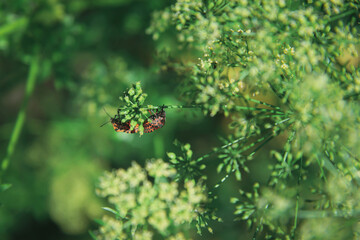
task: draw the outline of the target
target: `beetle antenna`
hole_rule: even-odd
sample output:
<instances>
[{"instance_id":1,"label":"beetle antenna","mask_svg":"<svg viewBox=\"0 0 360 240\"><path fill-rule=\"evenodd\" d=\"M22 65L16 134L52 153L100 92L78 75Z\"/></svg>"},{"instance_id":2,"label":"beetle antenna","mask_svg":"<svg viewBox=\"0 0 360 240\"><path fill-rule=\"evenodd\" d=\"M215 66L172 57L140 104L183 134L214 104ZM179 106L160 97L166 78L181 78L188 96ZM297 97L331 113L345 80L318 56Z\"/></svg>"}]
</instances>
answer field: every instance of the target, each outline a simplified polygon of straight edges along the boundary
<instances>
[{"instance_id":1,"label":"beetle antenna","mask_svg":"<svg viewBox=\"0 0 360 240\"><path fill-rule=\"evenodd\" d=\"M108 123L111 122L112 117L111 117L104 107L103 108L104 112L110 117L110 120L100 125L102 126L99 127L102 127Z\"/></svg>"},{"instance_id":2,"label":"beetle antenna","mask_svg":"<svg viewBox=\"0 0 360 240\"><path fill-rule=\"evenodd\" d=\"M110 122L110 120L100 125L100 127L104 127L103 126Z\"/></svg>"},{"instance_id":3,"label":"beetle antenna","mask_svg":"<svg viewBox=\"0 0 360 240\"><path fill-rule=\"evenodd\" d=\"M104 107L103 108L104 112L111 118L111 117Z\"/></svg>"}]
</instances>

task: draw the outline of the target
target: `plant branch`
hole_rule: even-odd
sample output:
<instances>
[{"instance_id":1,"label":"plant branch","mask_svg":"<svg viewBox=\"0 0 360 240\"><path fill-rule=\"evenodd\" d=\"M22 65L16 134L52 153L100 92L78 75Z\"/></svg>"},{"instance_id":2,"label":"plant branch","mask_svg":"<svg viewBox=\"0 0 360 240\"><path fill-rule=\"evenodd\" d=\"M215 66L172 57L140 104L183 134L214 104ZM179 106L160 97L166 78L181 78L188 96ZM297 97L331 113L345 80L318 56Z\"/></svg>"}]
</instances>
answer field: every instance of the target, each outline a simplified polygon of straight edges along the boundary
<instances>
[{"instance_id":1,"label":"plant branch","mask_svg":"<svg viewBox=\"0 0 360 240\"><path fill-rule=\"evenodd\" d=\"M26 116L26 110L30 96L32 95L36 81L39 69L39 55L38 57L37 55L32 58L28 75L25 92L25 96L24 98L17 117L15 125L13 129L7 149L7 152L5 158L1 161L0 178L6 170L8 167L10 160L10 159L13 154L16 144L21 133L22 128L24 124Z\"/></svg>"},{"instance_id":2,"label":"plant branch","mask_svg":"<svg viewBox=\"0 0 360 240\"><path fill-rule=\"evenodd\" d=\"M22 17L12 22L7 24L0 27L0 37L2 37L9 34L16 32L18 30L26 27L28 23L28 21L26 17Z\"/></svg>"},{"instance_id":3,"label":"plant branch","mask_svg":"<svg viewBox=\"0 0 360 240\"><path fill-rule=\"evenodd\" d=\"M295 213L294 220L294 224L292 229L291 230L291 238L294 239L295 239L295 232L297 227L298 215L299 211L299 207L300 191L299 193L301 179L302 177L301 173L303 165L303 157L301 157L300 161L300 165L298 181L298 189L296 199Z\"/></svg>"},{"instance_id":4,"label":"plant branch","mask_svg":"<svg viewBox=\"0 0 360 240\"><path fill-rule=\"evenodd\" d=\"M347 11L334 16L330 17L329 21L326 23L329 23L340 19L353 14L357 12L355 9L353 9L348 11Z\"/></svg>"}]
</instances>

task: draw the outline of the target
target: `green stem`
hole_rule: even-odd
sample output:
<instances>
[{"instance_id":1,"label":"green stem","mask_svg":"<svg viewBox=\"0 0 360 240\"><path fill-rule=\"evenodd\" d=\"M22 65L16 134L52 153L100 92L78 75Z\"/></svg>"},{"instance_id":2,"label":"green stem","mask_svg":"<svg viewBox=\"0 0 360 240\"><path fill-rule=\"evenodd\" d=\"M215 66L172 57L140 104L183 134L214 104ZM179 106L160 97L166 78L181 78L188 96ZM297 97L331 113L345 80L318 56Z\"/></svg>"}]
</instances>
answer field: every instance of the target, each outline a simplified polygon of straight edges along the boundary
<instances>
[{"instance_id":1,"label":"green stem","mask_svg":"<svg viewBox=\"0 0 360 240\"><path fill-rule=\"evenodd\" d=\"M262 143L254 149L249 155L250 156L254 155L259 149L272 139L280 134L281 132L276 133L278 134L274 134L272 131L264 136L256 140L252 143L249 145L244 147L241 151L242 152L243 152L251 148L260 143ZM206 158L210 157L212 154L216 154L217 153L223 149L227 148L243 140L245 140L256 135L257 134L251 134L253 135L245 136L241 137L233 141L218 148L216 148L212 151L200 157L196 160L196 162L200 162ZM289 123L286 127L286 128L290 126L290 124Z\"/></svg>"},{"instance_id":2,"label":"green stem","mask_svg":"<svg viewBox=\"0 0 360 240\"><path fill-rule=\"evenodd\" d=\"M235 106L232 110L239 111L247 110L250 111L258 111L264 113L270 113L276 115L285 115L285 113L279 110L279 108L275 106L256 100L252 99L251 101L255 102L259 104L262 104L269 107L276 108L276 110L264 108L257 107L241 106ZM145 107L139 108L140 111L163 109L180 109L184 108L203 109L203 105L168 105L158 106L148 105ZM124 110L129 108L127 105L126 107L122 107L118 108L118 111Z\"/></svg>"},{"instance_id":3,"label":"green stem","mask_svg":"<svg viewBox=\"0 0 360 240\"><path fill-rule=\"evenodd\" d=\"M267 143L275 137L279 135L280 134L275 135L274 136L272 132L268 134L264 137L259 139L255 142L249 146L243 149L243 151L245 151L249 149L259 143L262 143L254 149L251 153L250 155L249 153L249 157L251 157L260 149Z\"/></svg>"},{"instance_id":4,"label":"green stem","mask_svg":"<svg viewBox=\"0 0 360 240\"><path fill-rule=\"evenodd\" d=\"M281 109L280 107L267 103L266 103L262 101L250 98L248 98L246 99L255 103L262 104L262 105L270 107L276 109L280 111Z\"/></svg>"},{"instance_id":5,"label":"green stem","mask_svg":"<svg viewBox=\"0 0 360 240\"><path fill-rule=\"evenodd\" d=\"M188 108L201 109L204 107L201 105L171 105L157 106L149 105L146 107L139 108L140 111L152 110L163 109L161 108L168 109L177 109ZM125 106L127 107L121 107L120 106L119 111L122 110L129 109L129 107Z\"/></svg>"},{"instance_id":6,"label":"green stem","mask_svg":"<svg viewBox=\"0 0 360 240\"><path fill-rule=\"evenodd\" d=\"M277 114L284 115L284 113L280 111L264 108L253 107L241 106L236 106L233 108L237 111L246 110L261 111L260 112L272 113Z\"/></svg>"},{"instance_id":7,"label":"green stem","mask_svg":"<svg viewBox=\"0 0 360 240\"><path fill-rule=\"evenodd\" d=\"M258 233L259 233L261 228L263 224L264 216L269 206L269 204L267 204L264 209L264 211L262 215L259 223L256 228L255 232L254 232L252 240L256 240L256 237Z\"/></svg>"},{"instance_id":8,"label":"green stem","mask_svg":"<svg viewBox=\"0 0 360 240\"><path fill-rule=\"evenodd\" d=\"M356 11L355 9L351 10L350 10L346 12L341 13L332 17L330 17L329 21L326 23L329 23L345 17L353 14L357 12Z\"/></svg>"},{"instance_id":9,"label":"green stem","mask_svg":"<svg viewBox=\"0 0 360 240\"><path fill-rule=\"evenodd\" d=\"M299 198L300 198L299 194L297 194L296 201L295 212L294 223L293 227L291 231L291 239L295 239L295 233L297 226L298 217L299 207Z\"/></svg>"},{"instance_id":10,"label":"green stem","mask_svg":"<svg viewBox=\"0 0 360 240\"><path fill-rule=\"evenodd\" d=\"M235 172L235 169L232 170L232 171L224 176L213 188L213 190L209 191L209 195L213 195L215 193L213 192L216 188L220 187L220 185L228 179L230 175L231 174Z\"/></svg>"},{"instance_id":11,"label":"green stem","mask_svg":"<svg viewBox=\"0 0 360 240\"><path fill-rule=\"evenodd\" d=\"M298 189L296 199L295 213L294 220L294 224L291 230L291 239L295 239L295 232L297 227L298 215L299 211L299 207L300 191L299 193L301 179L302 177L301 173L303 165L303 157L301 157L300 162L300 169L298 180Z\"/></svg>"},{"instance_id":12,"label":"green stem","mask_svg":"<svg viewBox=\"0 0 360 240\"><path fill-rule=\"evenodd\" d=\"M6 155L1 164L0 175L1 176L5 171L8 167L10 160L11 157L13 153L20 134L25 121L27 104L30 97L34 89L35 83L39 68L39 58L38 56L34 56L31 62L27 80L25 92L25 96L24 98L17 117L15 125L13 129L7 149L7 151Z\"/></svg>"},{"instance_id":13,"label":"green stem","mask_svg":"<svg viewBox=\"0 0 360 240\"><path fill-rule=\"evenodd\" d=\"M332 217L342 218L346 218L348 219L350 217L355 218L359 218L360 216L360 210L357 209L349 211L350 210L300 210L299 213L299 218L304 219L309 219L316 218L320 219Z\"/></svg>"},{"instance_id":14,"label":"green stem","mask_svg":"<svg viewBox=\"0 0 360 240\"><path fill-rule=\"evenodd\" d=\"M146 108L142 108L145 109L160 109L162 108L167 109L165 108L170 109L175 109L190 108L194 108L201 109L204 107L201 105L166 105L162 106L149 106Z\"/></svg>"},{"instance_id":15,"label":"green stem","mask_svg":"<svg viewBox=\"0 0 360 240\"><path fill-rule=\"evenodd\" d=\"M26 17L22 17L12 22L7 24L0 27L0 37L2 37L8 34L10 34L17 31L18 30L26 27L28 22L27 18Z\"/></svg>"},{"instance_id":16,"label":"green stem","mask_svg":"<svg viewBox=\"0 0 360 240\"><path fill-rule=\"evenodd\" d=\"M211 155L216 153L223 149L224 149L231 146L232 145L237 143L247 138L248 137L241 137L237 139L232 142L229 143L218 148L217 148L210 152L200 157L196 160L196 162L200 162L206 158L210 157Z\"/></svg>"}]
</instances>

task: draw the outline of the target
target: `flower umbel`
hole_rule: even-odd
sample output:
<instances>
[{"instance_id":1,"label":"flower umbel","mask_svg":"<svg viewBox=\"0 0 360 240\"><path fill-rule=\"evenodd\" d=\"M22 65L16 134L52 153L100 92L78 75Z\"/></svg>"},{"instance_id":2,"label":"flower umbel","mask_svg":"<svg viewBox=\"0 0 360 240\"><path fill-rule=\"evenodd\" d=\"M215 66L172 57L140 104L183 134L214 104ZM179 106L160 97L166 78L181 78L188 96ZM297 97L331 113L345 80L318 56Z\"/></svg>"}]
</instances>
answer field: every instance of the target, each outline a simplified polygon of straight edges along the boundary
<instances>
[{"instance_id":1,"label":"flower umbel","mask_svg":"<svg viewBox=\"0 0 360 240\"><path fill-rule=\"evenodd\" d=\"M147 162L145 169L134 162L128 170L121 169L111 172L106 172L100 179L99 187L97 193L108 200L114 207L113 209L108 208L104 208L115 215L114 217L104 216L102 220L102 225L96 234L98 239L155 239L152 237L160 235L167 238L173 237L175 240L178 234L187 236L186 239L190 239L188 233L190 224L196 221L199 213L203 212L202 206L207 200L203 186L192 181L185 181L183 185L178 182L173 181L176 175L176 170L169 164L160 159L154 159Z\"/></svg>"}]
</instances>

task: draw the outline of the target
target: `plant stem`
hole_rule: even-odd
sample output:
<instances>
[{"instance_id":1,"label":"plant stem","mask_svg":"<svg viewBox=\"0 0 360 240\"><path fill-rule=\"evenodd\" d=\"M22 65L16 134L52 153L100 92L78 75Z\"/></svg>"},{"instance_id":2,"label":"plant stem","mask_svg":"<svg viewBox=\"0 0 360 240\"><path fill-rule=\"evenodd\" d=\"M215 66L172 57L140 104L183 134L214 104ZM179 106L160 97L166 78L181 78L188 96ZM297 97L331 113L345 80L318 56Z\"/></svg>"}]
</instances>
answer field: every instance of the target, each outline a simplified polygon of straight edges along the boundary
<instances>
[{"instance_id":1,"label":"plant stem","mask_svg":"<svg viewBox=\"0 0 360 240\"><path fill-rule=\"evenodd\" d=\"M265 108L252 107L242 106L236 106L235 105L234 110L238 111L245 110L250 110L264 112L269 113L273 113L281 115L286 115L283 112L275 110L273 110Z\"/></svg>"},{"instance_id":2,"label":"plant stem","mask_svg":"<svg viewBox=\"0 0 360 240\"><path fill-rule=\"evenodd\" d=\"M241 148L241 152L243 152L251 148L260 143L262 143L254 149L249 155L249 156L253 156L259 149L272 139L280 134L281 132L274 134L273 132L269 132L269 133L262 137L256 140L247 146L245 146L242 150ZM243 136L233 141L218 148L216 148L212 151L200 157L196 160L196 162L200 162L206 158L212 156L210 155L218 153L221 150L229 147L243 140L245 140L256 135L257 134L253 134L248 136ZM286 127L286 128L291 125L289 123Z\"/></svg>"},{"instance_id":3,"label":"plant stem","mask_svg":"<svg viewBox=\"0 0 360 240\"><path fill-rule=\"evenodd\" d=\"M153 110L165 108L163 109L177 109L188 108L201 109L204 107L201 105L169 105L157 106L149 105L146 107L139 108L140 111ZM124 110L130 108L128 107L120 107L119 110Z\"/></svg>"},{"instance_id":4,"label":"plant stem","mask_svg":"<svg viewBox=\"0 0 360 240\"><path fill-rule=\"evenodd\" d=\"M329 23L345 17L350 15L356 13L356 10L354 9L352 10L350 10L346 12L341 13L332 17L331 17L327 23Z\"/></svg>"},{"instance_id":5,"label":"plant stem","mask_svg":"<svg viewBox=\"0 0 360 240\"><path fill-rule=\"evenodd\" d=\"M303 157L301 157L300 161L300 165L298 181L298 190L296 198L295 214L294 219L294 224L291 230L291 239L295 239L295 232L297 227L298 215L299 211L299 207L300 191L299 193L301 179L302 177L301 173L303 164Z\"/></svg>"},{"instance_id":6,"label":"plant stem","mask_svg":"<svg viewBox=\"0 0 360 240\"><path fill-rule=\"evenodd\" d=\"M30 97L33 92L35 84L39 69L39 58L37 55L32 58L28 75L25 92L25 96L24 98L17 117L15 125L13 129L7 149L6 157L2 160L1 164L0 175L0 180L1 182L1 177L5 171L8 167L10 160L11 157L13 153L20 134L25 121L27 105Z\"/></svg>"},{"instance_id":7,"label":"plant stem","mask_svg":"<svg viewBox=\"0 0 360 240\"><path fill-rule=\"evenodd\" d=\"M160 108L174 109L189 108L194 108L201 109L204 107L201 105L165 105L163 106L154 107L151 109L160 109L158 108L162 109ZM150 108L145 108L148 109Z\"/></svg>"},{"instance_id":8,"label":"plant stem","mask_svg":"<svg viewBox=\"0 0 360 240\"><path fill-rule=\"evenodd\" d=\"M280 111L281 109L280 107L267 103L266 103L262 101L250 98L248 98L246 99L255 103L262 104L262 105L270 107L276 109Z\"/></svg>"},{"instance_id":9,"label":"plant stem","mask_svg":"<svg viewBox=\"0 0 360 240\"><path fill-rule=\"evenodd\" d=\"M274 133L269 133L271 134L268 134L264 137L259 139L255 142L242 150L245 151L249 149L259 143L262 143L254 149L250 155L249 153L249 157L251 157L260 149L267 143L275 137L279 135L280 134L274 135L272 134Z\"/></svg>"},{"instance_id":10,"label":"plant stem","mask_svg":"<svg viewBox=\"0 0 360 240\"><path fill-rule=\"evenodd\" d=\"M264 211L261 217L260 222L257 226L255 232L254 232L252 240L256 240L256 237L259 232L260 232L260 228L261 228L263 223L264 215L269 206L269 204L267 204L264 209Z\"/></svg>"},{"instance_id":11,"label":"plant stem","mask_svg":"<svg viewBox=\"0 0 360 240\"><path fill-rule=\"evenodd\" d=\"M352 209L352 210L307 210L300 210L299 213L299 218L304 219L308 219L319 218L319 219L332 217L341 218L348 218L350 217L355 218L359 218L360 216L360 210L356 209Z\"/></svg>"},{"instance_id":12,"label":"plant stem","mask_svg":"<svg viewBox=\"0 0 360 240\"><path fill-rule=\"evenodd\" d=\"M223 149L224 149L245 139L248 137L241 137L237 139L232 142L229 143L218 148L217 148L210 152L198 158L198 159L195 161L199 163L200 162L206 158L211 156L211 155L216 153Z\"/></svg>"},{"instance_id":13,"label":"plant stem","mask_svg":"<svg viewBox=\"0 0 360 240\"><path fill-rule=\"evenodd\" d=\"M14 21L0 27L0 37L2 37L8 34L10 34L17 31L18 30L26 27L28 22L27 18L25 16Z\"/></svg>"}]
</instances>

